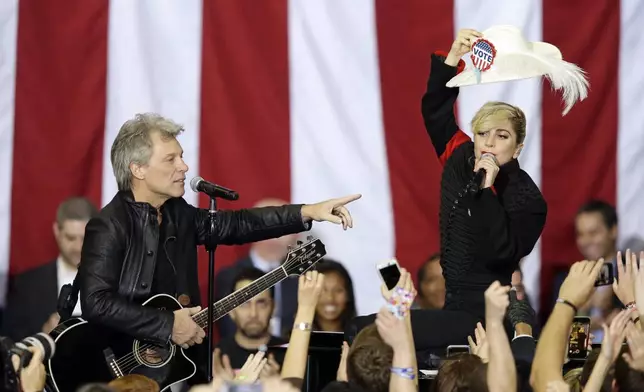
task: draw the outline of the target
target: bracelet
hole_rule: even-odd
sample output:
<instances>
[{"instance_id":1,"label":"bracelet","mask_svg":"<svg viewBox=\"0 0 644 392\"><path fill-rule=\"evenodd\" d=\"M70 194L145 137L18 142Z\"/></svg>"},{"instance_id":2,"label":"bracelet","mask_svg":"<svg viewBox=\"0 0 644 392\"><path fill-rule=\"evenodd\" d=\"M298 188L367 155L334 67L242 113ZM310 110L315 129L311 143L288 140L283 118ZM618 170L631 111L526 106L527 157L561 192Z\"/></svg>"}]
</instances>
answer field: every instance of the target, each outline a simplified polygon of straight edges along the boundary
<instances>
[{"instance_id":1,"label":"bracelet","mask_svg":"<svg viewBox=\"0 0 644 392\"><path fill-rule=\"evenodd\" d=\"M557 298L556 302L559 303L564 304L570 307L574 310L575 314L578 312L578 308L573 304L569 301L566 300L562 298Z\"/></svg>"},{"instance_id":2,"label":"bracelet","mask_svg":"<svg viewBox=\"0 0 644 392\"><path fill-rule=\"evenodd\" d=\"M390 369L392 374L395 374L404 378L406 378L410 380L414 380L415 378L414 369L412 368L405 368L391 367Z\"/></svg>"},{"instance_id":3,"label":"bracelet","mask_svg":"<svg viewBox=\"0 0 644 392\"><path fill-rule=\"evenodd\" d=\"M295 323L293 327L294 331L296 328L297 330L306 331L311 331L311 324L307 322L302 322L298 323Z\"/></svg>"},{"instance_id":4,"label":"bracelet","mask_svg":"<svg viewBox=\"0 0 644 392\"><path fill-rule=\"evenodd\" d=\"M625 305L625 309L636 309L637 307L636 302L634 301L632 301L630 302Z\"/></svg>"}]
</instances>

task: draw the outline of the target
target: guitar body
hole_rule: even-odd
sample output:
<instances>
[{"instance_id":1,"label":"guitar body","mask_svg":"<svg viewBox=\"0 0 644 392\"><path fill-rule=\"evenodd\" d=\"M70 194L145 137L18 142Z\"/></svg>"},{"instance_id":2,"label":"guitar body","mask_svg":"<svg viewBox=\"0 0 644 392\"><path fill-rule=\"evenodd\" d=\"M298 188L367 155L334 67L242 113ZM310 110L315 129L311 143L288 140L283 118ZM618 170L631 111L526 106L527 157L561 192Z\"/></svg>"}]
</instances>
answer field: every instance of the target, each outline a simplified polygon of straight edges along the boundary
<instances>
[{"instance_id":1,"label":"guitar body","mask_svg":"<svg viewBox=\"0 0 644 392\"><path fill-rule=\"evenodd\" d=\"M51 390L58 392L73 392L85 384L99 382L106 383L128 374L141 374L155 380L159 385L161 391L169 391L173 384L189 379L196 373L196 366L184 353L181 348L173 344L163 347L134 339L130 336L96 324L89 323L81 318L72 318L58 325L50 334L57 344L55 354L47 364L48 384ZM172 296L162 294L154 296L145 302L143 306L176 311L182 307Z\"/></svg>"},{"instance_id":2,"label":"guitar body","mask_svg":"<svg viewBox=\"0 0 644 392\"><path fill-rule=\"evenodd\" d=\"M140 374L157 381L161 391L169 392L172 386L193 376L196 372L196 366L185 354L181 348L171 343L164 347L137 340L128 335L107 327L87 322L81 318L72 318L60 324L50 333L56 344L55 354L46 365L48 392L73 392L85 384L98 382L106 383L129 374ZM290 248L285 261L278 267L244 287L212 304L213 319L217 320L255 296L291 275L301 275L314 266L327 253L324 244L319 240L309 236L305 244L299 241L295 249ZM142 306L175 311L182 308L178 301L169 295L160 294L153 297L146 301ZM204 309L192 317L199 327L205 329L207 325L207 310Z\"/></svg>"}]
</instances>

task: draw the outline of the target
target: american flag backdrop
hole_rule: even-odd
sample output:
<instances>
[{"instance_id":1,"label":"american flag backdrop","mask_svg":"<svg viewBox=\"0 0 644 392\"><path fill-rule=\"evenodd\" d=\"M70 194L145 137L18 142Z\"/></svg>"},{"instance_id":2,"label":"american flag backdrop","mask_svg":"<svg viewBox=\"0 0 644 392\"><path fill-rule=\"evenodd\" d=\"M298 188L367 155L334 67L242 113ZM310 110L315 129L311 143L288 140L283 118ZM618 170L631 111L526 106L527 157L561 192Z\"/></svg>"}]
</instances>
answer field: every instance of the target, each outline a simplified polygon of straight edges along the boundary
<instances>
[{"instance_id":1,"label":"american flag backdrop","mask_svg":"<svg viewBox=\"0 0 644 392\"><path fill-rule=\"evenodd\" d=\"M249 207L262 197L278 197L294 202L312 202L358 192L364 197L350 205L356 227L346 232L330 224L315 224L314 232L325 242L329 256L344 262L354 279L359 314L375 312L381 304L375 262L394 256L412 272L437 248L440 167L423 126L420 110L432 50L448 50L458 28L484 29L497 24L518 25L530 41L544 40L559 47L565 58L589 72L590 96L563 118L561 98L551 92L548 84L537 79L462 88L456 109L461 127L467 131L474 112L487 100L502 100L522 107L528 118L527 140L519 162L540 186L549 205L548 222L540 242L524 263L525 285L534 298L548 299L553 268L580 259L574 240L573 218L577 208L591 197L602 198L618 206L620 240L644 232L644 40L644 3L640 0L43 0L1 0L0 5L0 271L15 274L54 259L56 250L51 228L57 205L66 197L85 194L102 207L117 191L109 158L111 144L122 123L137 112L156 111L185 125L186 132L180 137L191 177L197 175L239 191L241 198L235 203L220 203L221 208ZM233 262L246 248L220 247L217 252L218 269ZM187 189L186 200L204 206L206 201ZM206 283L207 261L203 250L201 282Z\"/></svg>"}]
</instances>

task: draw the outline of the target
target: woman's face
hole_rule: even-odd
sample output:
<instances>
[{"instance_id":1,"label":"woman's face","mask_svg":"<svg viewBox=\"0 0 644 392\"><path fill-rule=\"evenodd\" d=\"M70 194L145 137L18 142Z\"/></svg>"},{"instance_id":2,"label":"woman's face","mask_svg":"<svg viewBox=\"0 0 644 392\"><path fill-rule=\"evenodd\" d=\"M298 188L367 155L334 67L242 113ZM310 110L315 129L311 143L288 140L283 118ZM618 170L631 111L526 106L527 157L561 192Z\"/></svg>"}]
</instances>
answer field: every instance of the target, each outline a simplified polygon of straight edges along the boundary
<instances>
[{"instance_id":1,"label":"woman's face","mask_svg":"<svg viewBox=\"0 0 644 392\"><path fill-rule=\"evenodd\" d=\"M518 157L523 145L518 145L516 133L510 121L504 118L495 117L491 117L480 124L479 129L475 132L474 136L475 156L477 160L485 153L490 153L495 156L498 164L500 166Z\"/></svg>"},{"instance_id":2,"label":"woman's face","mask_svg":"<svg viewBox=\"0 0 644 392\"><path fill-rule=\"evenodd\" d=\"M344 279L337 272L330 272L325 273L322 291L317 305L316 312L319 319L329 321L337 321L345 308L348 300L348 295Z\"/></svg>"}]
</instances>

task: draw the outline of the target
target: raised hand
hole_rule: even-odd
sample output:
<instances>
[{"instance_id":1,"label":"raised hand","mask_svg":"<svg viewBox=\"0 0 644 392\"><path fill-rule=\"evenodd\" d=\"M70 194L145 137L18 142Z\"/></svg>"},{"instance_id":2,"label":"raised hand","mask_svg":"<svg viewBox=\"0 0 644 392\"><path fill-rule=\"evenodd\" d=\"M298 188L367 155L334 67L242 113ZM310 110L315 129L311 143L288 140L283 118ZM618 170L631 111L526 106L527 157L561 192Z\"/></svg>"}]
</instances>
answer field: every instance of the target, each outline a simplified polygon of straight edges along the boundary
<instances>
[{"instance_id":1,"label":"raised hand","mask_svg":"<svg viewBox=\"0 0 644 392\"><path fill-rule=\"evenodd\" d=\"M509 293L510 303L507 313L508 313L508 318L515 329L518 323L523 323L527 324L532 328L535 324L536 315L534 310L531 306L528 300L524 298L519 300L517 296L517 292L515 289L511 289Z\"/></svg>"},{"instance_id":2,"label":"raised hand","mask_svg":"<svg viewBox=\"0 0 644 392\"><path fill-rule=\"evenodd\" d=\"M345 205L361 198L361 194L355 194L349 196L333 199L314 204L306 205L303 206L301 212L303 218L320 222L322 221L326 221L337 224L342 224L344 230L353 227L353 220L348 210Z\"/></svg>"},{"instance_id":3,"label":"raised hand","mask_svg":"<svg viewBox=\"0 0 644 392\"><path fill-rule=\"evenodd\" d=\"M484 296L485 298L485 308L486 322L495 321L502 322L510 302L509 296L510 286L502 286L498 281L494 281L485 292Z\"/></svg>"},{"instance_id":4,"label":"raised hand","mask_svg":"<svg viewBox=\"0 0 644 392\"><path fill-rule=\"evenodd\" d=\"M478 38L482 37L482 33L479 32L473 29L461 29L458 33L451 47L449 54L444 63L451 66L457 66L460 58L471 50L471 46Z\"/></svg>"},{"instance_id":5,"label":"raised hand","mask_svg":"<svg viewBox=\"0 0 644 392\"><path fill-rule=\"evenodd\" d=\"M632 325L630 325L627 330L626 337L627 343L629 347L629 353L622 354L624 359L628 364L630 368L640 372L644 371L644 332Z\"/></svg>"},{"instance_id":6,"label":"raised hand","mask_svg":"<svg viewBox=\"0 0 644 392\"><path fill-rule=\"evenodd\" d=\"M267 362L264 351L259 351L255 354L250 354L241 369L235 375L235 373L231 365L229 357L225 354L222 356L219 348L215 348L213 355L213 374L215 378L222 379L229 382L233 381L236 383L254 383L258 378Z\"/></svg>"},{"instance_id":7,"label":"raised hand","mask_svg":"<svg viewBox=\"0 0 644 392\"><path fill-rule=\"evenodd\" d=\"M341 359L337 370L336 379L337 381L341 381L348 382L347 369L347 360L350 348L347 342L343 341L342 349L341 354Z\"/></svg>"},{"instance_id":8,"label":"raised hand","mask_svg":"<svg viewBox=\"0 0 644 392\"><path fill-rule=\"evenodd\" d=\"M572 265L566 278L560 288L559 297L571 303L578 308L587 302L594 290L594 284L600 273L605 259L601 258L597 261L588 261L586 260L577 262Z\"/></svg>"},{"instance_id":9,"label":"raised hand","mask_svg":"<svg viewBox=\"0 0 644 392\"><path fill-rule=\"evenodd\" d=\"M279 364L275 359L273 354L269 353L266 363L261 371L259 378L263 380L273 377L279 376L281 368Z\"/></svg>"},{"instance_id":10,"label":"raised hand","mask_svg":"<svg viewBox=\"0 0 644 392\"><path fill-rule=\"evenodd\" d=\"M235 376L234 381L240 383L246 383L251 384L255 382L259 377L262 371L267 363L267 358L265 358L265 353L262 351L258 351L257 353L249 355L246 361L242 367Z\"/></svg>"},{"instance_id":11,"label":"raised hand","mask_svg":"<svg viewBox=\"0 0 644 392\"><path fill-rule=\"evenodd\" d=\"M470 335L468 336L468 340L470 348L472 354L477 355L486 364L489 360L489 343L488 343L485 330L479 321L475 330L475 342Z\"/></svg>"},{"instance_id":12,"label":"raised hand","mask_svg":"<svg viewBox=\"0 0 644 392\"><path fill-rule=\"evenodd\" d=\"M638 262L637 257L633 256L631 259L631 267L633 275L634 281L634 291L635 301L638 309L644 309L644 266L640 265L638 267ZM640 261L644 260L644 252L640 252Z\"/></svg>"},{"instance_id":13,"label":"raised hand","mask_svg":"<svg viewBox=\"0 0 644 392\"><path fill-rule=\"evenodd\" d=\"M400 268L401 275L397 284L394 289L390 290L386 288L388 287L383 283L381 285L381 293L385 301L389 301L395 289L401 289L408 293L410 293L412 297L412 303L417 294L417 291L414 286L413 278L412 278L410 273L404 268Z\"/></svg>"},{"instance_id":14,"label":"raised hand","mask_svg":"<svg viewBox=\"0 0 644 392\"><path fill-rule=\"evenodd\" d=\"M215 348L213 354L213 374L216 378L221 379L227 381L232 381L235 375L231 365L229 357L225 353L222 357L221 351L219 348Z\"/></svg>"},{"instance_id":15,"label":"raised hand","mask_svg":"<svg viewBox=\"0 0 644 392\"><path fill-rule=\"evenodd\" d=\"M621 252L617 252L617 276L614 280L612 287L615 294L621 302L625 305L635 301L635 276L633 272L633 264L637 265L637 255L629 249L626 252L624 263L623 261Z\"/></svg>"},{"instance_id":16,"label":"raised hand","mask_svg":"<svg viewBox=\"0 0 644 392\"><path fill-rule=\"evenodd\" d=\"M610 363L614 362L619 354L626 335L627 326L631 322L630 317L631 309L627 309L622 311L616 316L613 319L609 327L604 324L603 326L604 334L604 338L601 347L601 353Z\"/></svg>"},{"instance_id":17,"label":"raised hand","mask_svg":"<svg viewBox=\"0 0 644 392\"><path fill-rule=\"evenodd\" d=\"M316 271L308 271L299 277L298 294L298 307L316 308L323 285L324 279L324 275Z\"/></svg>"},{"instance_id":18,"label":"raised hand","mask_svg":"<svg viewBox=\"0 0 644 392\"><path fill-rule=\"evenodd\" d=\"M382 307L378 313L377 312L375 323L378 331L384 342L393 348L401 348L407 346L410 340L408 336L408 330L405 321L394 316L386 307Z\"/></svg>"}]
</instances>

